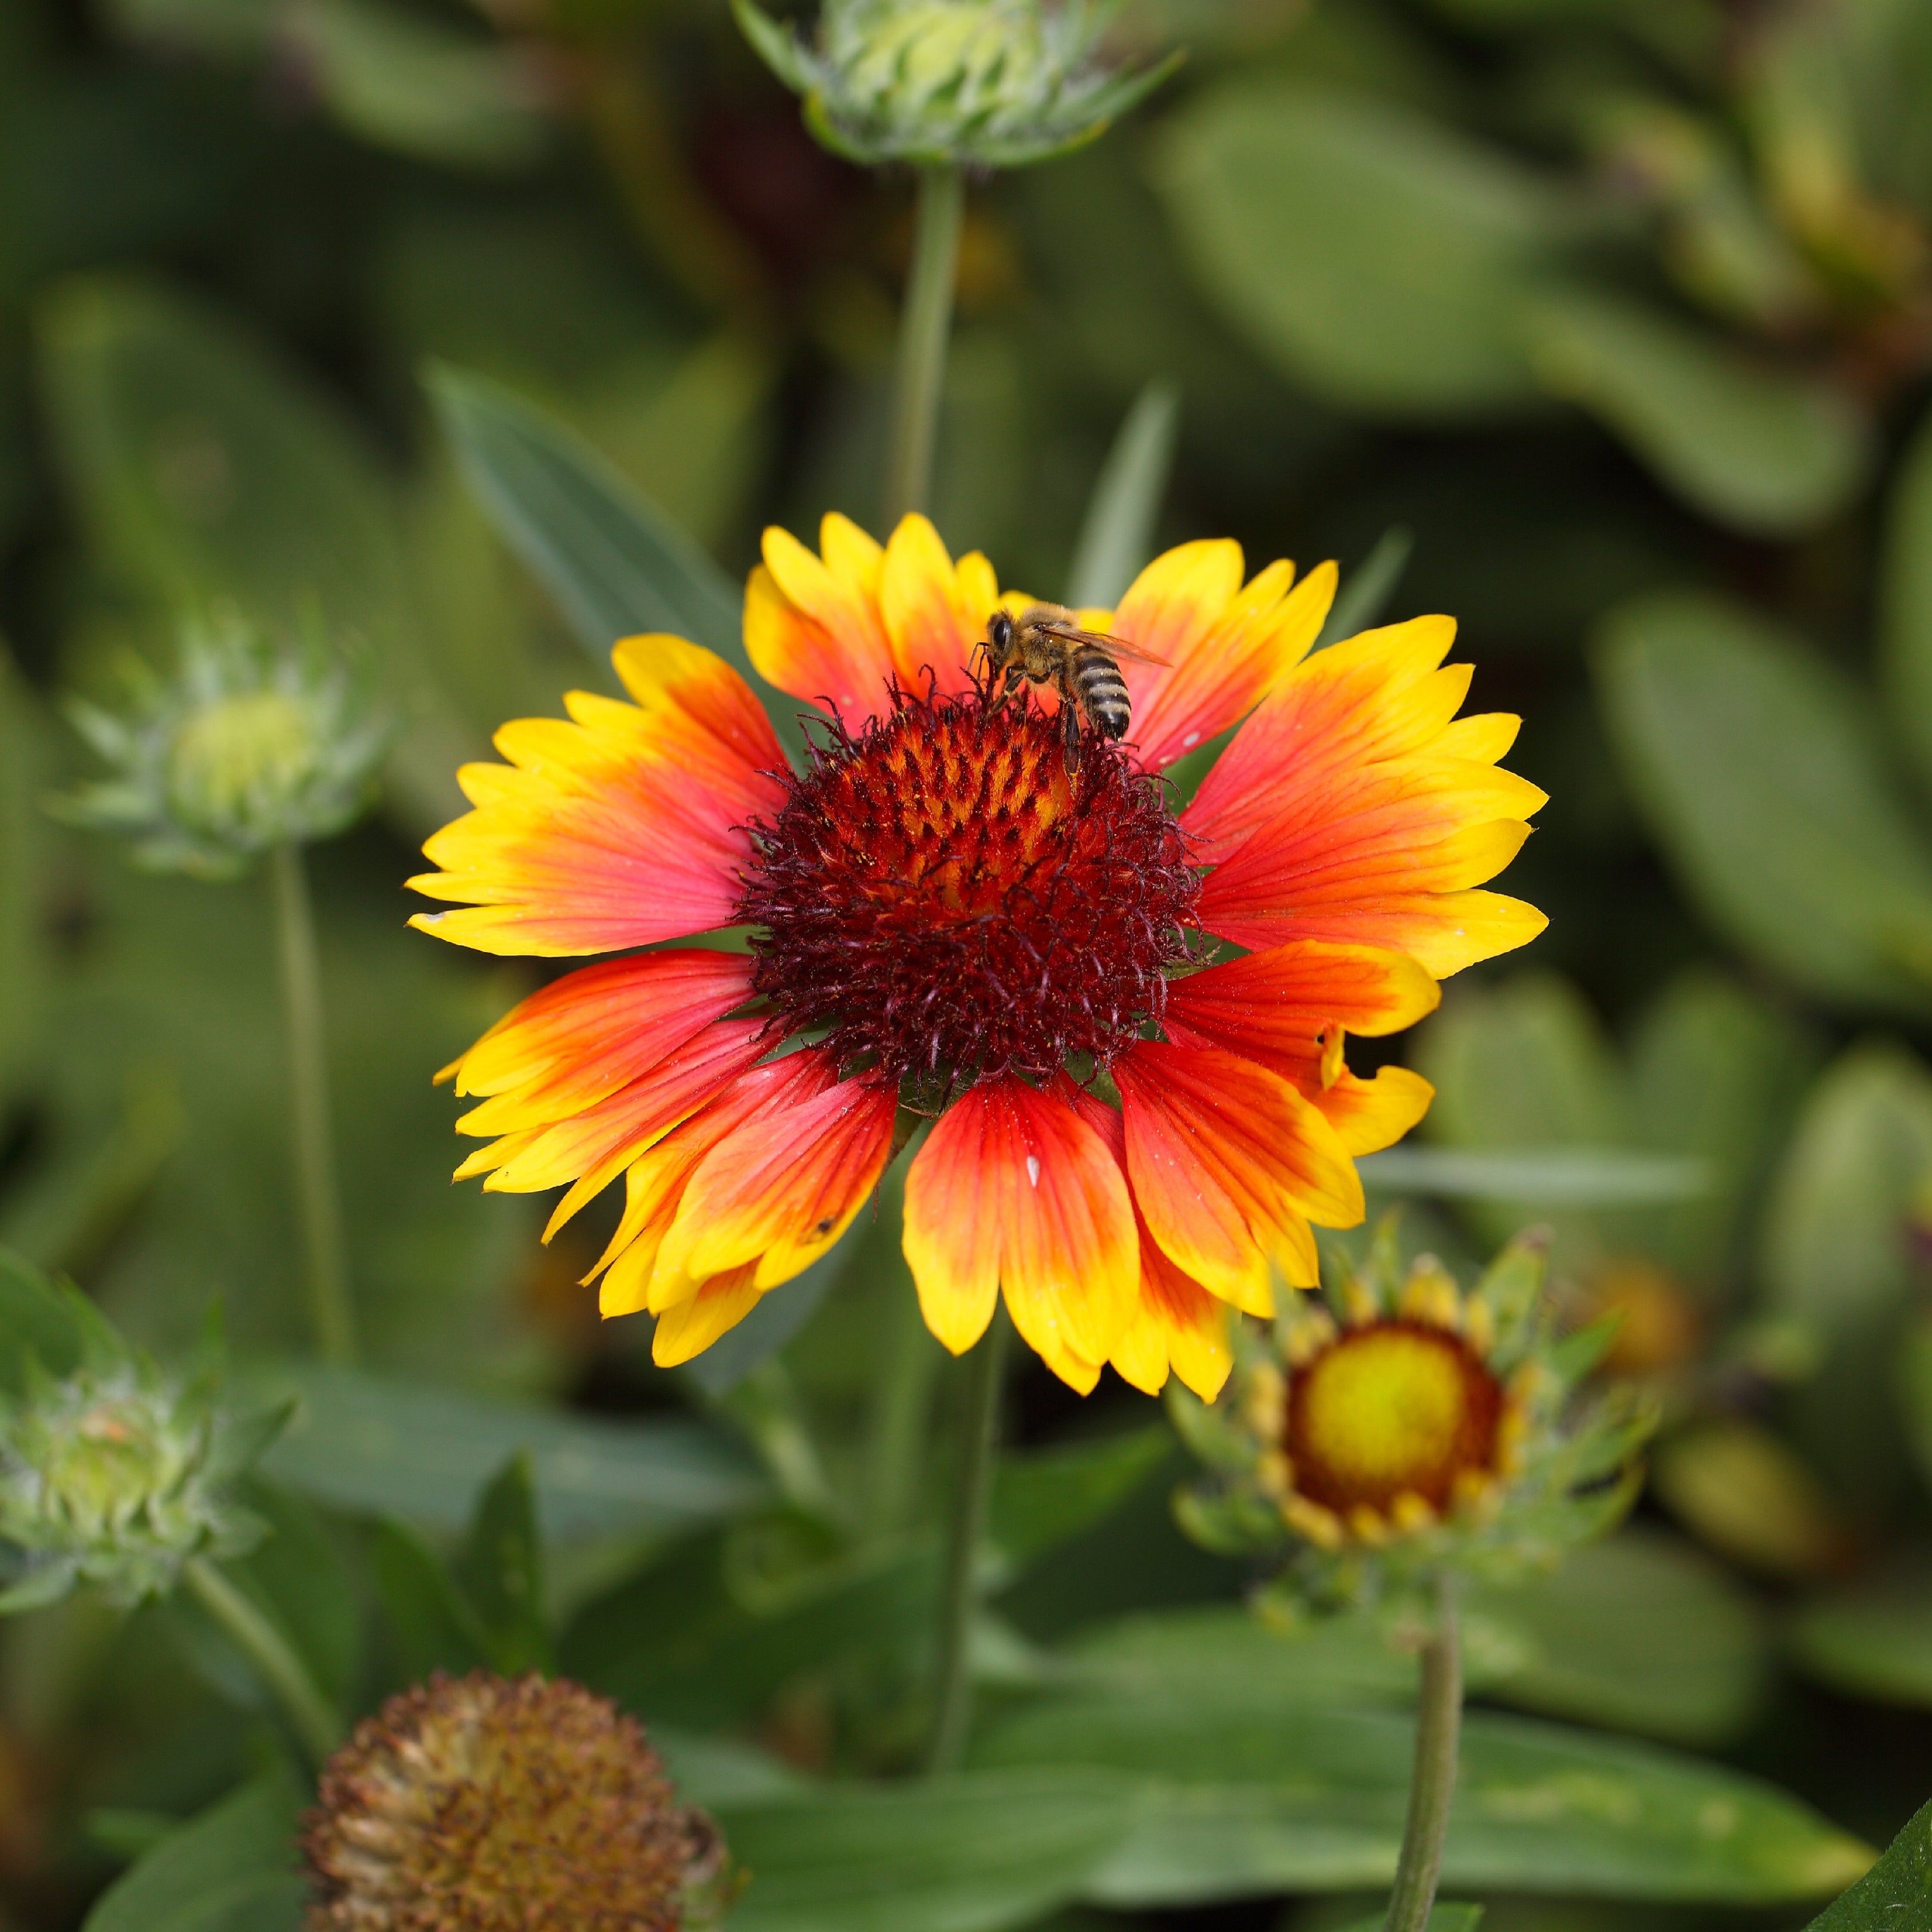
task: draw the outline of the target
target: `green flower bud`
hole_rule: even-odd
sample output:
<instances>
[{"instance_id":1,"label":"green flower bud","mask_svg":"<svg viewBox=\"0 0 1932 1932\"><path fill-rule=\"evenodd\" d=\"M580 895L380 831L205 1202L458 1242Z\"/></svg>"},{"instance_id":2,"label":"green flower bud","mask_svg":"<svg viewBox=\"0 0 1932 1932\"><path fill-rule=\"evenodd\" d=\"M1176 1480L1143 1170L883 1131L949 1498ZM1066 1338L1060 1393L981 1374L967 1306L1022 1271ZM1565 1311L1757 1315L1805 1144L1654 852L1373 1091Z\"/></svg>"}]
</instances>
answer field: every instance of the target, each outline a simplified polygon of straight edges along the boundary
<instances>
[{"instance_id":1,"label":"green flower bud","mask_svg":"<svg viewBox=\"0 0 1932 1932\"><path fill-rule=\"evenodd\" d=\"M70 1375L55 1378L30 1359L21 1396L0 1400L0 1544L13 1546L24 1573L0 1594L0 1612L20 1610L54 1600L80 1582L92 1583L122 1605L168 1592L190 1556L239 1555L259 1540L262 1526L226 1494L230 1484L280 1425L279 1412L238 1426L217 1408L219 1369L212 1342L198 1372L184 1381L128 1348L83 1297L69 1293L66 1307L82 1337L83 1360Z\"/></svg>"},{"instance_id":2,"label":"green flower bud","mask_svg":"<svg viewBox=\"0 0 1932 1932\"><path fill-rule=\"evenodd\" d=\"M72 823L132 837L136 862L152 869L179 871L206 878L234 877L258 854L285 842L313 841L341 830L358 814L372 796L373 771L386 745L388 727L361 682L312 635L298 646L273 646L231 615L186 630L176 673L165 680L131 657L124 667L131 703L122 716L76 700L68 709L77 729L116 770L115 776L56 801L55 810Z\"/></svg>"},{"instance_id":3,"label":"green flower bud","mask_svg":"<svg viewBox=\"0 0 1932 1932\"><path fill-rule=\"evenodd\" d=\"M1093 139L1172 73L1180 56L1130 73L1116 72L1097 58L1096 44L1112 6L1088 0L825 0L814 44L808 45L771 20L751 0L733 0L739 23L757 52L787 85L804 98L806 123L823 145L852 160L868 164L896 160L1013 168L1046 159Z\"/></svg>"},{"instance_id":4,"label":"green flower bud","mask_svg":"<svg viewBox=\"0 0 1932 1932\"><path fill-rule=\"evenodd\" d=\"M1180 1524L1198 1542L1228 1552L1280 1552L1284 1565L1261 1606L1281 1618L1362 1599L1406 1611L1426 1580L1445 1568L1502 1581L1555 1565L1567 1549L1610 1528L1635 1496L1636 1450L1655 1424L1650 1406L1629 1388L1614 1388L1588 1406L1574 1397L1614 1336L1614 1322L1558 1340L1543 1292L1543 1244L1526 1238L1505 1250L1476 1286L1466 1292L1430 1256L1400 1268L1391 1221L1384 1223L1364 1269L1348 1272L1328 1298L1294 1297L1267 1342L1244 1331L1231 1382L1212 1407L1184 1395L1169 1398L1180 1432L1214 1474L1177 1498Z\"/></svg>"}]
</instances>

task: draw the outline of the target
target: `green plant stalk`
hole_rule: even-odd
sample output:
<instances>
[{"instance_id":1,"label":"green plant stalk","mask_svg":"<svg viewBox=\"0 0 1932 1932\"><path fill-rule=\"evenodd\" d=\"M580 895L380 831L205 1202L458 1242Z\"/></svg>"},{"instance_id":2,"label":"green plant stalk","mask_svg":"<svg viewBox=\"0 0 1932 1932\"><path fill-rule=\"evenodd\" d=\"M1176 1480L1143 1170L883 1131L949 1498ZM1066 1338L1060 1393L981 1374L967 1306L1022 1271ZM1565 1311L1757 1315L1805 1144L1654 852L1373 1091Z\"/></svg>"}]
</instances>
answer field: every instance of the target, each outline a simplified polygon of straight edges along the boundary
<instances>
[{"instance_id":1,"label":"green plant stalk","mask_svg":"<svg viewBox=\"0 0 1932 1932\"><path fill-rule=\"evenodd\" d=\"M245 1595L206 1556L195 1556L184 1564L182 1578L190 1592L234 1642L283 1710L305 1753L319 1766L342 1742L343 1727L338 1716L284 1636Z\"/></svg>"},{"instance_id":2,"label":"green plant stalk","mask_svg":"<svg viewBox=\"0 0 1932 1932\"><path fill-rule=\"evenodd\" d=\"M319 955L303 859L298 846L292 842L276 848L270 857L290 1073L292 1156L314 1330L319 1353L332 1364L352 1364L357 1354L355 1316L348 1283L345 1243L332 1139Z\"/></svg>"},{"instance_id":3,"label":"green plant stalk","mask_svg":"<svg viewBox=\"0 0 1932 1932\"><path fill-rule=\"evenodd\" d=\"M867 1529L877 1538L890 1538L906 1530L914 1518L918 1499L936 1370L944 1355L926 1328L917 1299L908 1280L891 1304L881 1376L874 1396L871 1421L866 1519Z\"/></svg>"},{"instance_id":4,"label":"green plant stalk","mask_svg":"<svg viewBox=\"0 0 1932 1932\"><path fill-rule=\"evenodd\" d=\"M978 1562L994 1461L1006 1327L1004 1312L997 1308L986 1334L966 1358L966 1384L960 1411L957 1460L940 1604L934 1721L928 1760L928 1771L936 1774L956 1768L967 1741L971 1713L970 1636L978 1604Z\"/></svg>"},{"instance_id":5,"label":"green plant stalk","mask_svg":"<svg viewBox=\"0 0 1932 1932\"><path fill-rule=\"evenodd\" d=\"M1462 1700L1462 1671L1454 1578L1446 1570L1438 1577L1434 1629L1421 1652L1415 1750L1407 1817L1384 1932L1425 1932L1435 1900L1456 1775Z\"/></svg>"},{"instance_id":6,"label":"green plant stalk","mask_svg":"<svg viewBox=\"0 0 1932 1932\"><path fill-rule=\"evenodd\" d=\"M900 331L882 535L887 535L904 515L929 508L938 423L950 334L964 196L964 172L955 165L922 167L920 174L914 251Z\"/></svg>"}]
</instances>

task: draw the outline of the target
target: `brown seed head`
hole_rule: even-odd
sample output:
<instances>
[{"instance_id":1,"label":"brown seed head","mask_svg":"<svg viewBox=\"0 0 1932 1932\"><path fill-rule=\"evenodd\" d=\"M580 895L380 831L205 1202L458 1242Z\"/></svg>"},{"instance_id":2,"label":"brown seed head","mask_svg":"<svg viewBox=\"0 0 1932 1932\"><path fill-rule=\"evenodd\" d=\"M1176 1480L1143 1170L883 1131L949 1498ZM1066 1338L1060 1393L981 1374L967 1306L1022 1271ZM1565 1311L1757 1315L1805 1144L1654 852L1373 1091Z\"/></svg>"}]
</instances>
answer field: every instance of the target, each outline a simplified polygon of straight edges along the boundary
<instances>
[{"instance_id":1,"label":"brown seed head","mask_svg":"<svg viewBox=\"0 0 1932 1932\"><path fill-rule=\"evenodd\" d=\"M700 1812L678 1808L662 1766L635 1723L577 1685L531 1675L512 1682L480 1671L458 1681L441 1676L391 1699L324 1767L317 1808L306 1818L302 1844L314 1888L307 1922L310 1932L679 1932L688 1886L712 1876L722 1859L714 1829Z\"/></svg>"}]
</instances>

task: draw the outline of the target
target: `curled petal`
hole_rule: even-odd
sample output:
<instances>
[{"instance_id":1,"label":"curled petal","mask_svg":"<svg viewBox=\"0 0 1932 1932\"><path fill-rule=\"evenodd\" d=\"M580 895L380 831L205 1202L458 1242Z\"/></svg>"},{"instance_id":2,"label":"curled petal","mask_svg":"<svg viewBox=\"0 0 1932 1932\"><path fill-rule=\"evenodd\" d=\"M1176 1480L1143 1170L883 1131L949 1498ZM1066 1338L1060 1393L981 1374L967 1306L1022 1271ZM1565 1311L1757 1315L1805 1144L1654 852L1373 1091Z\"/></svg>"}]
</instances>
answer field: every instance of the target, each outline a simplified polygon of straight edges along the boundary
<instances>
[{"instance_id":1,"label":"curled petal","mask_svg":"<svg viewBox=\"0 0 1932 1932\"><path fill-rule=\"evenodd\" d=\"M896 1092L889 1086L855 1079L837 1084L781 1110L761 1113L735 1128L706 1154L694 1172L657 1262L652 1299L661 1306L681 1298L680 1283L695 1286L716 1275L755 1263L753 1281L761 1293L789 1280L832 1248L875 1186L890 1156L896 1108Z\"/></svg>"},{"instance_id":2,"label":"curled petal","mask_svg":"<svg viewBox=\"0 0 1932 1932\"><path fill-rule=\"evenodd\" d=\"M1333 563L1324 563L1296 584L1292 563L1277 560L1242 588L1243 556L1239 545L1226 539L1184 544L1158 558L1144 569L1103 628L1166 662L1166 668L1124 662L1133 711L1132 734L1142 763L1155 770L1167 766L1235 723L1268 693L1304 658L1319 632L1334 594L1337 575Z\"/></svg>"},{"instance_id":3,"label":"curled petal","mask_svg":"<svg viewBox=\"0 0 1932 1932\"><path fill-rule=\"evenodd\" d=\"M1272 1276L1278 1272L1294 1286L1314 1286L1319 1274L1310 1224L1343 1227L1358 1223L1364 1212L1360 1183L1341 1140L1318 1109L1286 1080L1253 1062L1220 1050L1142 1041L1116 1063L1113 1074L1123 1098L1128 1168L1136 1202L1157 1244L1185 1274L1247 1312L1273 1314Z\"/></svg>"},{"instance_id":4,"label":"curled petal","mask_svg":"<svg viewBox=\"0 0 1932 1932\"><path fill-rule=\"evenodd\" d=\"M982 1082L959 1098L937 1123L908 1173L904 1245L928 1328L956 1354L971 1346L986 1330L1000 1289L1020 1334L1062 1378L1083 1390L1090 1388L1133 1314L1139 1267L1132 1205L1121 1170L1102 1139L1064 1100L1007 1077Z\"/></svg>"},{"instance_id":5,"label":"curled petal","mask_svg":"<svg viewBox=\"0 0 1932 1932\"><path fill-rule=\"evenodd\" d=\"M667 1310L659 1318L653 1337L652 1359L659 1367L677 1366L699 1354L745 1318L763 1297L754 1282L755 1264L748 1264L706 1281L697 1292Z\"/></svg>"},{"instance_id":6,"label":"curled petal","mask_svg":"<svg viewBox=\"0 0 1932 1932\"><path fill-rule=\"evenodd\" d=\"M878 543L848 520L833 512L822 520L820 555L815 555L784 530L774 526L764 532L762 566L754 570L748 584L744 625L746 646L754 668L770 684L806 702L829 706L854 730L886 706L894 663L878 607L885 554Z\"/></svg>"},{"instance_id":7,"label":"curled petal","mask_svg":"<svg viewBox=\"0 0 1932 1932\"><path fill-rule=\"evenodd\" d=\"M1430 1083L1408 1069L1391 1066L1381 1068L1372 1078L1364 1081L1345 1070L1332 1084L1311 1096L1352 1157L1378 1151L1394 1144L1421 1120L1432 1100L1435 1090Z\"/></svg>"},{"instance_id":8,"label":"curled petal","mask_svg":"<svg viewBox=\"0 0 1932 1932\"><path fill-rule=\"evenodd\" d=\"M686 936L730 922L750 846L744 826L782 802L783 758L763 708L741 677L712 653L674 637L626 639L613 657L634 704L578 692L566 699L571 720L523 719L503 727L495 742L507 765L466 765L458 778L476 808L433 836L423 849L439 869L408 882L426 896L459 902L459 910L416 915L410 923L447 940L489 952L555 956L613 951Z\"/></svg>"}]
</instances>

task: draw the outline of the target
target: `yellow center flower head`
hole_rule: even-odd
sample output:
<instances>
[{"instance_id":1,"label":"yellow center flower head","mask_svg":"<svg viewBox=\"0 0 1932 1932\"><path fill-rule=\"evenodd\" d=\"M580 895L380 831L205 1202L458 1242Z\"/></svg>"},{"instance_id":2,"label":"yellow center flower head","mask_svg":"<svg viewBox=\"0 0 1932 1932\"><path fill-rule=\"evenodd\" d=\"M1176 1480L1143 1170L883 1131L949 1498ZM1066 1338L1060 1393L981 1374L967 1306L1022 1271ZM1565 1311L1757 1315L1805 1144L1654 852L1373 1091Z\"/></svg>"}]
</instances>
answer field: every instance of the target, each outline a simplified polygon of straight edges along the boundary
<instances>
[{"instance_id":1,"label":"yellow center flower head","mask_svg":"<svg viewBox=\"0 0 1932 1932\"><path fill-rule=\"evenodd\" d=\"M322 838L346 826L370 801L373 771L388 742L388 725L358 681L313 636L297 646L273 644L230 615L187 631L173 675L164 680L131 658L123 666L133 702L125 716L76 702L68 707L76 726L115 770L111 779L84 788L59 802L62 816L96 829L132 836L136 861L149 868L214 878L234 875L256 855L280 843Z\"/></svg>"},{"instance_id":2,"label":"yellow center flower head","mask_svg":"<svg viewBox=\"0 0 1932 1932\"><path fill-rule=\"evenodd\" d=\"M1480 889L1518 850L1544 794L1498 766L1516 721L1457 716L1471 670L1444 663L1455 627L1427 616L1316 650L1336 577L1277 561L1250 579L1232 542L1185 544L1150 563L1113 610L1040 615L977 554L954 560L924 518L908 517L884 544L834 515L816 552L774 529L747 586L744 635L752 665L792 702L820 707L795 768L748 681L710 652L664 635L625 640L614 658L632 703L571 693L568 720L518 720L496 736L505 761L461 772L476 810L433 836L417 890L453 904L413 922L442 939L501 954L618 955L555 980L444 1071L474 1103L458 1126L484 1144L458 1171L506 1191L565 1188L552 1230L621 1176L625 1211L592 1273L604 1313L651 1312L659 1363L688 1360L826 1251L862 1210L898 1147L928 1123L906 1174L904 1247L928 1326L955 1352L978 1340L1002 1297L1021 1335L1070 1386L1090 1390L1106 1366L1151 1394L1171 1375L1211 1397L1229 1372L1232 1314L1273 1315L1277 1288L1317 1284L1314 1227L1353 1226L1364 1211L1354 1156L1391 1144L1423 1115L1432 1090L1400 1066L1361 1078L1347 1065L1346 1036L1396 1033L1436 1006L1440 978L1531 938L1544 922L1533 908ZM1231 728L1235 734L1184 810L1160 775ZM1042 625L1107 641L1055 658ZM746 934L740 951L700 943L723 927Z\"/></svg>"},{"instance_id":3,"label":"yellow center flower head","mask_svg":"<svg viewBox=\"0 0 1932 1932\"><path fill-rule=\"evenodd\" d=\"M1439 1512L1448 1505L1460 1481L1483 1480L1493 1473L1504 1395L1501 1384L1461 1337L1420 1322L1380 1322L1342 1336L1290 1377L1286 1448L1300 1493L1345 1520L1358 1510L1388 1513L1397 1504Z\"/></svg>"},{"instance_id":4,"label":"yellow center flower head","mask_svg":"<svg viewBox=\"0 0 1932 1932\"><path fill-rule=\"evenodd\" d=\"M392 1698L327 1764L320 1780L319 1806L305 1820L303 1848L313 1883L310 1932L673 1932L694 1921L724 1863L715 1829L701 1813L677 1806L661 1764L634 1722L575 1684L531 1676L512 1682L479 1672L458 1682L441 1677Z\"/></svg>"},{"instance_id":5,"label":"yellow center flower head","mask_svg":"<svg viewBox=\"0 0 1932 1932\"><path fill-rule=\"evenodd\" d=\"M814 43L802 42L747 0L733 0L742 31L780 79L805 98L806 121L817 139L834 152L863 164L897 160L1011 168L1044 159L1094 137L1172 72L1174 59L1128 74L1115 73L1098 57L1097 41L1112 8L1088 0L825 0Z\"/></svg>"},{"instance_id":6,"label":"yellow center flower head","mask_svg":"<svg viewBox=\"0 0 1932 1932\"><path fill-rule=\"evenodd\" d=\"M1557 1341L1542 1290L1542 1245L1527 1240L1507 1250L1473 1290L1464 1293L1437 1262L1422 1256L1406 1273L1397 1264L1392 1220L1379 1232L1366 1268L1346 1274L1328 1306L1292 1304L1268 1346L1247 1340L1230 1391L1213 1408L1175 1397L1173 1410L1185 1437L1219 1478L1182 1494L1180 1515L1196 1540L1228 1551L1286 1547L1291 1558L1271 1596L1276 1609L1372 1595L1446 1564L1508 1576L1555 1562L1565 1546L1607 1528L1635 1493L1631 1454L1651 1425L1648 1412L1622 1390L1579 1414L1572 1392L1609 1342L1606 1329Z\"/></svg>"}]
</instances>

